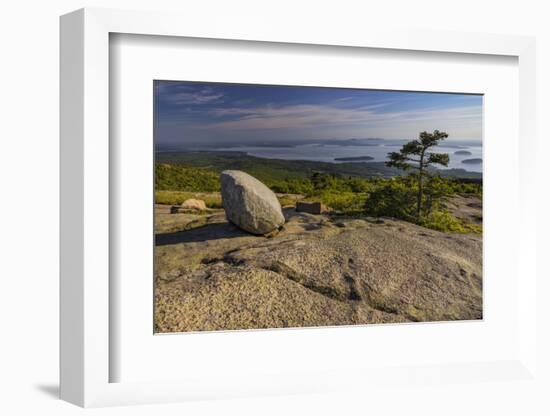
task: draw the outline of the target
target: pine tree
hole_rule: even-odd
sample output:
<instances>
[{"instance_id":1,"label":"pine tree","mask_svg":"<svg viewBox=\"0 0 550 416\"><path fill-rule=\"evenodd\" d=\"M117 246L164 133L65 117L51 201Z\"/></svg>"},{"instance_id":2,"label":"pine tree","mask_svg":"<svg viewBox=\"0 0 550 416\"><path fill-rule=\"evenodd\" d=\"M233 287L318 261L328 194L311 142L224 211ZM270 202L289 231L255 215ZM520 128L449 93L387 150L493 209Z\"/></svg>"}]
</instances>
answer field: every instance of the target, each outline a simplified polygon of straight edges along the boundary
<instances>
[{"instance_id":1,"label":"pine tree","mask_svg":"<svg viewBox=\"0 0 550 416\"><path fill-rule=\"evenodd\" d=\"M429 174L428 167L434 164L438 164L443 166L447 166L449 162L449 155L445 153L434 153L428 150L439 144L439 142L447 138L448 134L435 129L432 134L425 131L419 134L419 139L408 142L403 146L399 152L392 152L388 154L389 161L385 165L398 168L405 170L415 169L418 187L417 196L417 207L416 211L417 220L420 221L422 217L423 183L425 176Z\"/></svg>"}]
</instances>

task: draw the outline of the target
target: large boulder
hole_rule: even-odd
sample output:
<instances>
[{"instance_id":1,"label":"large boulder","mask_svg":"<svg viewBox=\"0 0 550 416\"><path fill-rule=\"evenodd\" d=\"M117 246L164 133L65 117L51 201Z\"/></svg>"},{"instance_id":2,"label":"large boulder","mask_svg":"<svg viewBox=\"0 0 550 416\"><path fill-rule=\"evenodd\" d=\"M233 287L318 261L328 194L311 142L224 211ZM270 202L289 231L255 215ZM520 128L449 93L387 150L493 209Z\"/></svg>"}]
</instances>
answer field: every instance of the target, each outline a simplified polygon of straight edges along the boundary
<instances>
[{"instance_id":1,"label":"large boulder","mask_svg":"<svg viewBox=\"0 0 550 416\"><path fill-rule=\"evenodd\" d=\"M240 228L248 232L259 235L267 234L277 229L283 225L285 221L280 204L275 194L264 184L252 176L242 171L230 170L221 172L221 191L224 209L228 220Z\"/></svg>"}]
</instances>

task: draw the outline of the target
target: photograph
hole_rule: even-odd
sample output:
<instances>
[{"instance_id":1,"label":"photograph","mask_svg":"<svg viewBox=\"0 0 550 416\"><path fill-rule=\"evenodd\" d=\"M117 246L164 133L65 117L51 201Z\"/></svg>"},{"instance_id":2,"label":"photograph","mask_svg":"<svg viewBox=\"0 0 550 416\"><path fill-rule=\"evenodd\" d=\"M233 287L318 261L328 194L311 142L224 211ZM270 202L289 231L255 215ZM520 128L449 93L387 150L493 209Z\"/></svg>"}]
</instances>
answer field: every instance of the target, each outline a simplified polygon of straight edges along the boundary
<instances>
[{"instance_id":1,"label":"photograph","mask_svg":"<svg viewBox=\"0 0 550 416\"><path fill-rule=\"evenodd\" d=\"M154 112L154 333L166 333L339 326L475 320L483 320L483 94L417 91L162 80L153 80L152 97Z\"/></svg>"}]
</instances>

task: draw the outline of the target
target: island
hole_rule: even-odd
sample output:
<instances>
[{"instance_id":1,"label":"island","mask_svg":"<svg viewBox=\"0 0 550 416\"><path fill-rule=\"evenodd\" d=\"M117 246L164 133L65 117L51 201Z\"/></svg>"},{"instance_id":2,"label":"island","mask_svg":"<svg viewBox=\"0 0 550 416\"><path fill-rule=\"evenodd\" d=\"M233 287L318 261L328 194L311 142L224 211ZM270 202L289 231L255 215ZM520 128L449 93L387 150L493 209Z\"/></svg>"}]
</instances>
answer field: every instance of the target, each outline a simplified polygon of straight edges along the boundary
<instances>
[{"instance_id":1,"label":"island","mask_svg":"<svg viewBox=\"0 0 550 416\"><path fill-rule=\"evenodd\" d=\"M469 151L463 150L458 150L460 151L455 151L454 154L457 155L471 155L473 154Z\"/></svg>"},{"instance_id":2,"label":"island","mask_svg":"<svg viewBox=\"0 0 550 416\"><path fill-rule=\"evenodd\" d=\"M467 164L480 164L482 163L482 159L480 158L473 158L471 159L466 159L462 161L462 163Z\"/></svg>"},{"instance_id":3,"label":"island","mask_svg":"<svg viewBox=\"0 0 550 416\"><path fill-rule=\"evenodd\" d=\"M348 161L346 162L369 161L374 159L374 158L370 156L359 156L355 157L346 157L334 158L335 161Z\"/></svg>"}]
</instances>

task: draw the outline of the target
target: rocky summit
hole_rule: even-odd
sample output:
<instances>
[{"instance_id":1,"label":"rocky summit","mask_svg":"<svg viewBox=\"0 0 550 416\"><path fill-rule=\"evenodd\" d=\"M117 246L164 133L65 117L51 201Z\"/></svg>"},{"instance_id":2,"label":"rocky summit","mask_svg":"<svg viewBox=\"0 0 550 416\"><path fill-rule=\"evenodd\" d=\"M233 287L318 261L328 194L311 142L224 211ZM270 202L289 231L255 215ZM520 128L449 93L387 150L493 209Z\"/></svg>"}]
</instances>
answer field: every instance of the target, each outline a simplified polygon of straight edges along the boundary
<instances>
[{"instance_id":1,"label":"rocky summit","mask_svg":"<svg viewBox=\"0 0 550 416\"><path fill-rule=\"evenodd\" d=\"M197 222L196 217L184 214L170 215L182 222L180 232L165 232L156 236L157 270L155 290L155 323L157 332L172 332L261 328L268 328L478 319L482 318L482 237L477 235L442 233L405 222L387 218L336 219L328 216L298 212L293 208L285 208L286 222L278 234L270 237L256 236L244 232L227 221L222 212L204 217L203 221Z\"/></svg>"},{"instance_id":2,"label":"rocky summit","mask_svg":"<svg viewBox=\"0 0 550 416\"><path fill-rule=\"evenodd\" d=\"M224 209L228 220L243 230L253 234L260 235L267 234L277 229L283 225L285 221L280 204L275 194L266 186L261 182L252 176L244 172L235 170L226 170L221 173L221 192Z\"/></svg>"}]
</instances>

